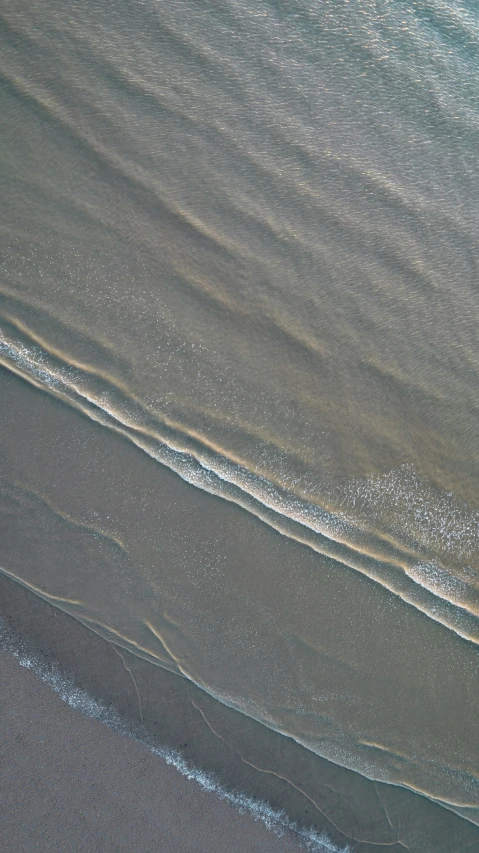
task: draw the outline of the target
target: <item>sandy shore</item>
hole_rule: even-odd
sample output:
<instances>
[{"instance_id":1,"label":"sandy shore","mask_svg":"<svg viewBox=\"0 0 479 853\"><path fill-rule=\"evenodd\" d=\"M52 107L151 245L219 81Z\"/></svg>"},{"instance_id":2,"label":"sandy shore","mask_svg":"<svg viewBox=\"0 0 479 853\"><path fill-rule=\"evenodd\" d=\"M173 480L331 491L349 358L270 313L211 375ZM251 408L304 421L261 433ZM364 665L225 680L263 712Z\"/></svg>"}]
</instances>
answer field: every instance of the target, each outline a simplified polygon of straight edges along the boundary
<instances>
[{"instance_id":1,"label":"sandy shore","mask_svg":"<svg viewBox=\"0 0 479 853\"><path fill-rule=\"evenodd\" d=\"M201 767L231 791L239 791L270 804L273 809L285 809L292 824L327 836L335 846L357 852L376 851L398 853L406 847L417 853L476 853L479 849L479 832L471 824L420 797L393 786L379 785L310 754L289 739L265 729L212 699L187 681L124 652L122 660L110 645L83 625L5 578L0 577L0 610L3 622L28 652L37 648L44 666L54 666L115 712L134 730L145 732L151 743L179 751L191 766ZM25 850L116 850L235 851L301 850L301 839L289 832L281 838L249 815L240 815L231 805L187 779L147 747L72 708L32 671L21 667L10 652L1 653L2 686L1 741L2 833L12 853ZM141 697L142 730L137 688Z\"/></svg>"},{"instance_id":2,"label":"sandy shore","mask_svg":"<svg viewBox=\"0 0 479 853\"><path fill-rule=\"evenodd\" d=\"M109 851L164 851L192 853L232 850L243 853L292 853L299 848L291 836L279 838L248 814L242 814L214 793L203 790L141 744L125 737L70 707L30 670L23 668L12 655L2 652L0 658L2 688L0 726L1 779L0 834L2 849L15 853L22 851Z\"/></svg>"}]
</instances>

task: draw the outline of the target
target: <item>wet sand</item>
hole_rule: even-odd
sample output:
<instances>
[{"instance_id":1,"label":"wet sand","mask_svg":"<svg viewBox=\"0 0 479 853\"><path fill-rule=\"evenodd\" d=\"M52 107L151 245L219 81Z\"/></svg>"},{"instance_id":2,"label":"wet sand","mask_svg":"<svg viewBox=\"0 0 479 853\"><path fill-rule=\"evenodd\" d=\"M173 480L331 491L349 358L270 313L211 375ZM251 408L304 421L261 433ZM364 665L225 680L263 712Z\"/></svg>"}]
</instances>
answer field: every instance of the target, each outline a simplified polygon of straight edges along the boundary
<instances>
[{"instance_id":1,"label":"wet sand","mask_svg":"<svg viewBox=\"0 0 479 853\"><path fill-rule=\"evenodd\" d=\"M108 708L113 708L132 731L158 746L178 750L191 766L201 767L229 790L248 794L253 800L266 802L274 809L284 809L292 823L327 836L333 845L359 853L399 853L406 848L413 853L476 853L479 849L479 830L450 812L400 788L375 783L314 756L294 742L244 717L214 700L189 682L124 651L122 660L112 646L79 623L11 581L0 576L0 615L26 658L35 652L47 671L52 665ZM1 652L2 692L2 832L13 853L24 850L95 849L109 851L122 849L197 851L291 851L303 848L302 839L288 832L281 838L248 815L239 815L233 807L181 775L145 746L68 706L35 673L20 666L9 650Z\"/></svg>"},{"instance_id":2,"label":"wet sand","mask_svg":"<svg viewBox=\"0 0 479 853\"><path fill-rule=\"evenodd\" d=\"M0 845L11 853L35 850L41 853L70 850L109 853L116 851L211 853L233 850L237 853L293 853L299 849L292 835L279 838L248 814L242 814L211 792L203 790L141 744L125 737L70 707L31 671L24 668L8 653L0 651L0 670L2 685L0 726L1 754L0 784L2 792L0 810Z\"/></svg>"},{"instance_id":3,"label":"wet sand","mask_svg":"<svg viewBox=\"0 0 479 853\"><path fill-rule=\"evenodd\" d=\"M144 730L157 746L178 750L191 765L201 766L231 791L240 791L285 811L294 824L327 834L332 843L358 853L374 850L396 853L406 848L417 853L479 851L478 829L444 809L399 788L374 783L312 755L287 738L270 731L217 702L185 680L124 652L123 662L109 644L76 621L5 578L0 578L1 617L28 654L35 648L46 666L60 664L60 671L75 679L75 684L102 700L105 707L114 707L134 731L140 732L138 697L131 673L140 692ZM135 838L145 851L161 831L165 843L174 837L176 819L181 819L182 837L176 836L176 850L223 850L226 846L215 847L214 840L228 838L228 850L291 850L301 848L301 838L278 837L248 816L240 818L232 807L181 776L146 748L69 707L32 672L22 668L9 652L2 652L2 773L3 830L18 846L10 850L61 849L67 838L78 849L127 849ZM114 799L121 804L120 824L110 825ZM65 787L69 803L80 797L82 817L64 803ZM190 848L189 831L196 837L196 846ZM165 784L172 795L165 805ZM165 817L165 824L158 820L158 808ZM232 848L236 831L241 842ZM279 778L287 770L289 779Z\"/></svg>"}]
</instances>

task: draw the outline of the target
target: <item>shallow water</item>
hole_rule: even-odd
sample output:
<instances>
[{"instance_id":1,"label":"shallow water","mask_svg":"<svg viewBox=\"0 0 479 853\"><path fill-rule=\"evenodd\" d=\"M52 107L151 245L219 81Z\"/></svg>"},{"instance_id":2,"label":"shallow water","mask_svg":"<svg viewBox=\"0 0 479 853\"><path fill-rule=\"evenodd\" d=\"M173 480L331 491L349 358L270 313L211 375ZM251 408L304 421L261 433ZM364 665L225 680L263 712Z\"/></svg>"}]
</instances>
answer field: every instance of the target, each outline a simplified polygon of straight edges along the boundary
<instances>
[{"instance_id":1,"label":"shallow water","mask_svg":"<svg viewBox=\"0 0 479 853\"><path fill-rule=\"evenodd\" d=\"M1 569L105 635L197 682L212 695L296 739L317 753L377 779L405 785L478 820L477 707L478 582L477 249L479 190L476 164L479 19L473 3L255 3L77 3L72 10L49 0L34 5L6 3L1 16L3 149L0 353L3 366L101 424L103 450L89 451L89 441L50 433L40 415L27 425L11 401L4 426L8 457L1 492L6 534ZM143 452L153 480L143 491L136 467L115 477L123 462L113 437L119 433ZM164 467L228 505L198 492L197 516ZM57 482L68 476L76 497Z\"/></svg>"}]
</instances>

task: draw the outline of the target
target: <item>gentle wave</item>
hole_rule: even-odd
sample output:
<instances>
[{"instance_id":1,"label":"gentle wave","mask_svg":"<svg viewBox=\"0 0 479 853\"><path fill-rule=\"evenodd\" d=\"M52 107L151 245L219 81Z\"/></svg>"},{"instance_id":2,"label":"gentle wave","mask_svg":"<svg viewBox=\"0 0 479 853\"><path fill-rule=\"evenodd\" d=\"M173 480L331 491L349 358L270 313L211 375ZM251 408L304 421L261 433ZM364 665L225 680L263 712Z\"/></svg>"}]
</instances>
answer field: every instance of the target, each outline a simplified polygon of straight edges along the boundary
<instances>
[{"instance_id":1,"label":"gentle wave","mask_svg":"<svg viewBox=\"0 0 479 853\"><path fill-rule=\"evenodd\" d=\"M30 330L10 318L4 318L11 327L10 336L5 327L0 340L0 363L29 381L73 405L94 420L122 434L152 457L180 475L183 479L199 488L238 504L283 534L362 573L426 615L472 643L479 644L478 595L474 586L450 574L443 566L426 563L396 543L388 543L385 538L365 537L362 530L355 529L346 515L334 514L308 503L225 457L200 435L182 432L180 424L166 420L161 423L142 408L137 400L127 397L124 390L115 385L110 377L102 376L83 365L72 366L59 352L53 354L36 342Z\"/></svg>"}]
</instances>

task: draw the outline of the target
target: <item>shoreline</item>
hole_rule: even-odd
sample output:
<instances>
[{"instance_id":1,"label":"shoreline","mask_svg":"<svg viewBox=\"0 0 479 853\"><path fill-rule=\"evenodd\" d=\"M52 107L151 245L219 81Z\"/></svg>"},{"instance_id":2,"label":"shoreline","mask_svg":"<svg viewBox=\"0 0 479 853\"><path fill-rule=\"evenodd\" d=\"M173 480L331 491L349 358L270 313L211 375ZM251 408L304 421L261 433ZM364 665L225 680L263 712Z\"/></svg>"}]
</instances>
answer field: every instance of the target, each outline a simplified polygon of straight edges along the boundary
<instances>
[{"instance_id":1,"label":"shoreline","mask_svg":"<svg viewBox=\"0 0 479 853\"><path fill-rule=\"evenodd\" d=\"M301 848L308 837L326 835L337 849L346 848L354 853L365 853L372 850L397 853L406 845L418 853L459 850L479 843L477 828L441 807L403 789L373 782L310 753L291 739L265 728L215 700L187 680L113 646L77 621L0 574L0 615L17 642L36 652L44 666L56 668L69 681L115 715L135 739L147 740L151 748L173 750L189 768L196 767L226 790L267 804L273 812L284 811L290 824L297 826L295 843ZM287 768L289 780L281 777L281 769ZM394 843L401 825L403 838ZM317 806L312 804L315 789Z\"/></svg>"},{"instance_id":2,"label":"shoreline","mask_svg":"<svg viewBox=\"0 0 479 853\"><path fill-rule=\"evenodd\" d=\"M279 535L241 509L195 488L103 428L2 369L0 382L6 404L1 417L3 473L1 566L41 590L60 596L56 607L0 572L0 615L12 632L98 702L111 708L137 732L142 726L157 748L179 751L186 764L214 777L222 787L286 812L290 821L301 829L327 834L338 848L348 845L353 852L408 850L412 853L458 853L479 843L479 828L438 804L401 786L371 780L303 747L296 741L219 701L171 668L178 659L164 655L170 647L194 678L197 645L183 641L196 616L198 597L203 608L199 637L203 670L214 685L219 671L223 684L253 698L268 686L273 702L299 707L295 691L305 685L327 696L341 688L347 701L333 705L354 732L368 726L375 741L374 711L408 741L413 726L425 731L432 746L436 731L442 743L454 724L463 741L473 725L461 700L470 687L465 672L472 664L470 649L452 640L449 632L421 617L351 571L337 572L332 564L317 563L311 551ZM281 626L304 642L304 678L288 686L282 677L295 670L281 669L281 655L288 651L281 634L265 635L278 666L272 679L261 634L257 646L241 608L258 602L258 626ZM445 703L431 716L431 693L424 689L424 676L433 673ZM83 613L113 630L104 638L79 622ZM116 635L152 653L149 660L116 646ZM229 625L241 633L229 636Z\"/></svg>"},{"instance_id":3,"label":"shoreline","mask_svg":"<svg viewBox=\"0 0 479 853\"><path fill-rule=\"evenodd\" d=\"M39 853L67 850L127 853L132 850L195 853L222 852L225 837L237 853L294 853L299 849L293 834L286 829L273 835L267 823L231 802L178 768L170 755L152 751L135 737L125 737L126 728L112 712L108 713L85 694L75 689L54 667L42 667L38 659L27 658L25 643L22 650L0 650L0 671L3 685L0 717L1 753L0 785L3 791L0 809L0 842L13 853L26 853L34 848Z\"/></svg>"}]
</instances>

